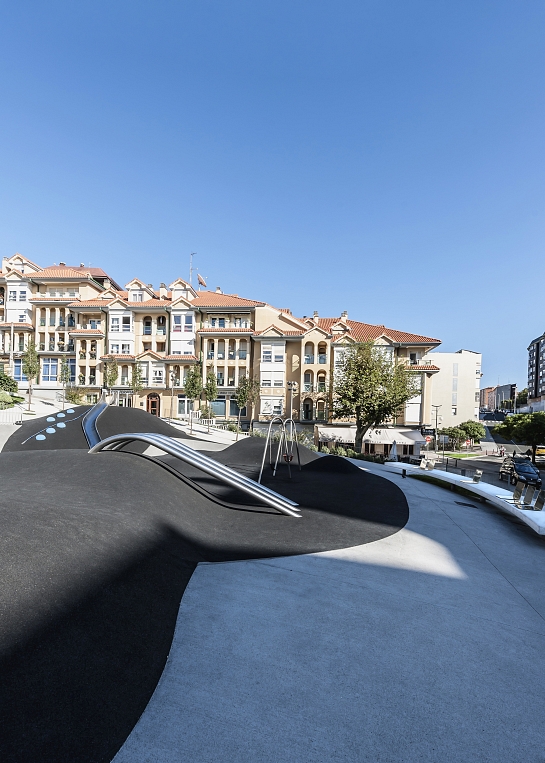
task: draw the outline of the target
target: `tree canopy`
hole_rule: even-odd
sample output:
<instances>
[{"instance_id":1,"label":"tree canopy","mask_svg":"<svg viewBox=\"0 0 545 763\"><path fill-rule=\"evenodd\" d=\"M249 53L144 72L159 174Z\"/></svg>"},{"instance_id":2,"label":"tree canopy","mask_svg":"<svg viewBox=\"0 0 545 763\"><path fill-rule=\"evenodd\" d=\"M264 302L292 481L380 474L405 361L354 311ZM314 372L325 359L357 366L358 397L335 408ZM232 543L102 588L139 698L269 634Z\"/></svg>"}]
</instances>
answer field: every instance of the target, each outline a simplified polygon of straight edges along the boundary
<instances>
[{"instance_id":1,"label":"tree canopy","mask_svg":"<svg viewBox=\"0 0 545 763\"><path fill-rule=\"evenodd\" d=\"M486 429L479 421L469 420L458 425L458 428L462 430L467 434L466 439L479 442L486 436Z\"/></svg>"},{"instance_id":2,"label":"tree canopy","mask_svg":"<svg viewBox=\"0 0 545 763\"><path fill-rule=\"evenodd\" d=\"M355 452L361 452L363 438L368 430L382 425L399 413L406 402L419 393L419 381L406 365L395 361L372 342L357 343L347 348L340 364L335 371L333 387L333 418L356 418Z\"/></svg>"},{"instance_id":3,"label":"tree canopy","mask_svg":"<svg viewBox=\"0 0 545 763\"><path fill-rule=\"evenodd\" d=\"M528 414L519 414L507 417L505 421L495 426L493 432L507 439L516 440L532 447L532 460L535 465L536 450L539 445L545 444L545 413L543 412Z\"/></svg>"},{"instance_id":4,"label":"tree canopy","mask_svg":"<svg viewBox=\"0 0 545 763\"><path fill-rule=\"evenodd\" d=\"M18 390L18 385L16 381L11 377L3 372L0 372L0 390L15 394Z\"/></svg>"}]
</instances>

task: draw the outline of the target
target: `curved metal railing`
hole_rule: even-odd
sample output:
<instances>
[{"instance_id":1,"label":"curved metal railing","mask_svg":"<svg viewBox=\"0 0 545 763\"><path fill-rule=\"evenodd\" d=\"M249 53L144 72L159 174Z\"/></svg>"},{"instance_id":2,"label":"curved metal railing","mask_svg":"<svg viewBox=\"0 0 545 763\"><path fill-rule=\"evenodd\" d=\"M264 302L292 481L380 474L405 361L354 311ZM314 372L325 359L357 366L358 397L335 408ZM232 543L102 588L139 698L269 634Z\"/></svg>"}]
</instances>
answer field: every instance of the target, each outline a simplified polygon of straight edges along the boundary
<instances>
[{"instance_id":1,"label":"curved metal railing","mask_svg":"<svg viewBox=\"0 0 545 763\"><path fill-rule=\"evenodd\" d=\"M82 420L82 428L88 444L91 449L102 441L97 426L97 421L100 416L108 406L106 399L106 393L103 389L99 401L87 411Z\"/></svg>"},{"instance_id":2,"label":"curved metal railing","mask_svg":"<svg viewBox=\"0 0 545 763\"><path fill-rule=\"evenodd\" d=\"M302 517L297 507L297 503L242 475L230 468L168 436L154 433L124 433L109 437L93 445L88 453L95 453L105 451L119 451L127 444L134 441L139 441L156 447L164 452L174 456L196 468L237 489L269 505L286 515L294 517Z\"/></svg>"}]
</instances>

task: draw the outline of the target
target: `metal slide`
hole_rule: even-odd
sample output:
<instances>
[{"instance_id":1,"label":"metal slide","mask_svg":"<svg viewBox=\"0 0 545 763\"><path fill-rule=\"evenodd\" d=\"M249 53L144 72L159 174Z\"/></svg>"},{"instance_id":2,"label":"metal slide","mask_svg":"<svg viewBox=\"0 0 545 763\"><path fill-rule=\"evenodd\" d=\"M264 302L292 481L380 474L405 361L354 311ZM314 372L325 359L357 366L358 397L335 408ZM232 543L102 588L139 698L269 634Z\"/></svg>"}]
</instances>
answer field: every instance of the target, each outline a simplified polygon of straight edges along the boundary
<instances>
[{"instance_id":1,"label":"metal slide","mask_svg":"<svg viewBox=\"0 0 545 763\"><path fill-rule=\"evenodd\" d=\"M82 428L87 441L90 448L92 448L101 442L101 438L98 431L96 421L108 406L106 399L106 394L103 390L101 396L97 403L88 410L82 420Z\"/></svg>"},{"instance_id":2,"label":"metal slide","mask_svg":"<svg viewBox=\"0 0 545 763\"><path fill-rule=\"evenodd\" d=\"M177 458L231 486L238 489L276 509L286 515L294 517L302 517L297 503L242 475L230 468L168 436L154 433L124 433L109 437L94 444L88 453L95 453L103 451L119 451L127 444L134 441L139 441L155 447Z\"/></svg>"}]
</instances>

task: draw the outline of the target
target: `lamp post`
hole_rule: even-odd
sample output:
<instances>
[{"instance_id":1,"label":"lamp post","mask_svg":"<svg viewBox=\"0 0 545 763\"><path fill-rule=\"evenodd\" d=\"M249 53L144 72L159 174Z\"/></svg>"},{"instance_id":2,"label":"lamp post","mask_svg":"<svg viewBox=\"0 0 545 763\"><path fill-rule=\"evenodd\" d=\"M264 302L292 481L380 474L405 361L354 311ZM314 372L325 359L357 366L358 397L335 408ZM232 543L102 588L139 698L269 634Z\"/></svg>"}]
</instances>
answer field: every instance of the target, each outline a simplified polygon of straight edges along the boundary
<instances>
[{"instance_id":1,"label":"lamp post","mask_svg":"<svg viewBox=\"0 0 545 763\"><path fill-rule=\"evenodd\" d=\"M172 424L173 402L174 393L174 389L176 378L176 372L173 368L170 373L171 385L171 395L170 418L170 423Z\"/></svg>"},{"instance_id":2,"label":"lamp post","mask_svg":"<svg viewBox=\"0 0 545 763\"><path fill-rule=\"evenodd\" d=\"M433 405L433 403L431 407L435 409L435 416L436 422L435 420L436 425L435 430L435 442L436 452L438 452L438 409L442 407L442 405Z\"/></svg>"}]
</instances>

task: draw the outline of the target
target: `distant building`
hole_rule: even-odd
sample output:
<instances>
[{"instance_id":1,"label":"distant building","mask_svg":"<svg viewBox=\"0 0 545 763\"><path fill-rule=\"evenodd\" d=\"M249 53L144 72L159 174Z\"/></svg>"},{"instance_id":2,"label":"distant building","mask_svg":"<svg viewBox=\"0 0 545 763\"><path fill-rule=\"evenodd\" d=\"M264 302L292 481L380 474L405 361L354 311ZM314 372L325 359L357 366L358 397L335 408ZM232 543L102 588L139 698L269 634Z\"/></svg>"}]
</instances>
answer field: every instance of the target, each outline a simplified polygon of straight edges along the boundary
<instances>
[{"instance_id":1,"label":"distant building","mask_svg":"<svg viewBox=\"0 0 545 763\"><path fill-rule=\"evenodd\" d=\"M528 347L528 404L531 405L545 401L545 333L533 340Z\"/></svg>"},{"instance_id":2,"label":"distant building","mask_svg":"<svg viewBox=\"0 0 545 763\"><path fill-rule=\"evenodd\" d=\"M481 389L480 392L480 408L485 408L488 410L493 410L493 394L496 388L496 387L489 386Z\"/></svg>"},{"instance_id":3,"label":"distant building","mask_svg":"<svg viewBox=\"0 0 545 763\"><path fill-rule=\"evenodd\" d=\"M516 394L516 384L505 384L497 386L493 389L493 394L491 397L491 410L500 410L505 409L510 410L512 406L510 401L514 401Z\"/></svg>"},{"instance_id":4,"label":"distant building","mask_svg":"<svg viewBox=\"0 0 545 763\"><path fill-rule=\"evenodd\" d=\"M466 350L461 350L452 353L430 352L422 360L440 368L439 373L434 375L432 388L432 410L437 412L437 423L439 428L458 426L462 422L470 420L478 420L479 415L482 354ZM432 413L432 427L436 425L435 413ZM440 406L438 410L434 406Z\"/></svg>"}]
</instances>

